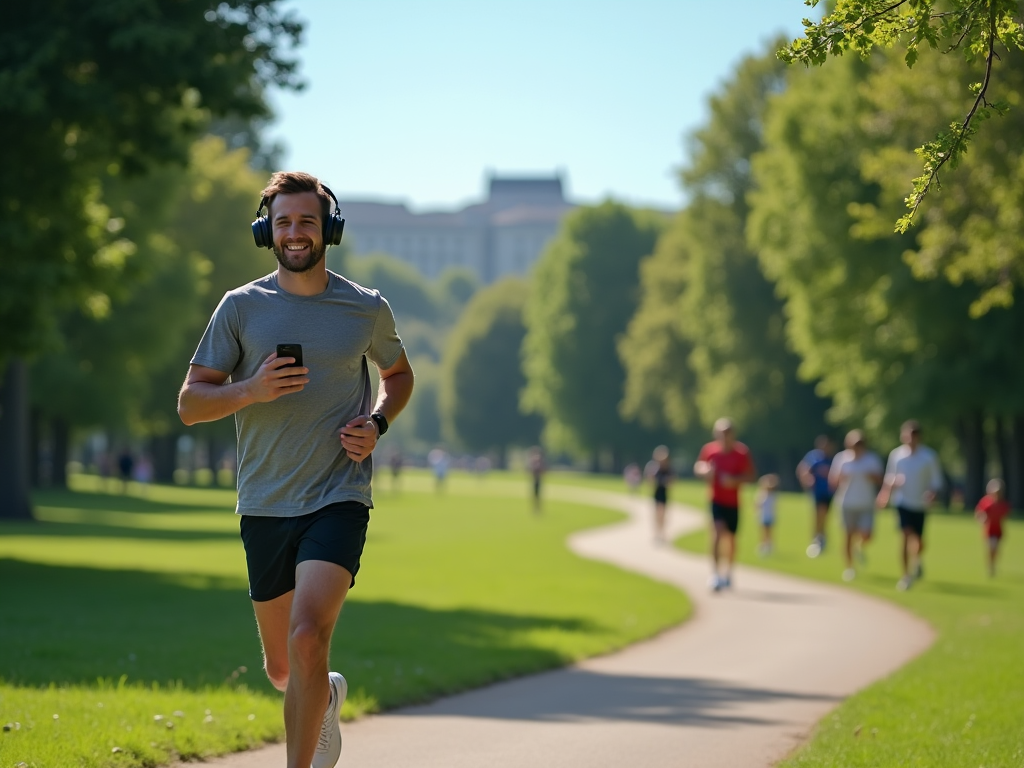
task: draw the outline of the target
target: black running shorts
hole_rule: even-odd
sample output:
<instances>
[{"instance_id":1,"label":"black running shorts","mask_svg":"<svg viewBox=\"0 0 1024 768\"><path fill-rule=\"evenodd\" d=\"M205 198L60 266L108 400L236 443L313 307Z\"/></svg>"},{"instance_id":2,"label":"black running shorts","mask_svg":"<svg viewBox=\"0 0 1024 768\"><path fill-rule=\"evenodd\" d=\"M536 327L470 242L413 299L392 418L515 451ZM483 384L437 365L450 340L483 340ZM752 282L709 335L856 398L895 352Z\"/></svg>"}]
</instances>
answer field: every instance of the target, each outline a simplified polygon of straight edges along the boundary
<instances>
[{"instance_id":1,"label":"black running shorts","mask_svg":"<svg viewBox=\"0 0 1024 768\"><path fill-rule=\"evenodd\" d=\"M716 523L721 522L730 533L735 534L738 529L738 508L712 502L711 506L713 519Z\"/></svg>"},{"instance_id":2,"label":"black running shorts","mask_svg":"<svg viewBox=\"0 0 1024 768\"><path fill-rule=\"evenodd\" d=\"M925 522L925 512L922 510L913 510L901 506L897 508L900 528L905 531L911 531L916 534L919 538L923 537Z\"/></svg>"},{"instance_id":3,"label":"black running shorts","mask_svg":"<svg viewBox=\"0 0 1024 768\"><path fill-rule=\"evenodd\" d=\"M352 576L352 586L358 571L369 519L369 508L360 502L349 501L331 504L315 512L296 517L270 517L245 515L241 517L240 530L246 556L251 600L259 602L268 601L287 593L295 588L295 570L298 563L309 560L327 561L345 568Z\"/></svg>"}]
</instances>

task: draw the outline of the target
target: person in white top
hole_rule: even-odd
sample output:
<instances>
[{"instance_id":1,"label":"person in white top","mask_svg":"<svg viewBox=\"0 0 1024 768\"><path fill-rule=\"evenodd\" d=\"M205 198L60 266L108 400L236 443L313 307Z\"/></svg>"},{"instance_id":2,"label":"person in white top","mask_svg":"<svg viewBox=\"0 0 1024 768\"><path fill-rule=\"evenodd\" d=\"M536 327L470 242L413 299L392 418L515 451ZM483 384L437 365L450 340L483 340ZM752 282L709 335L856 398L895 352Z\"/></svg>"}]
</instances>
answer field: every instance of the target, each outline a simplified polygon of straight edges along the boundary
<instances>
[{"instance_id":1,"label":"person in white top","mask_svg":"<svg viewBox=\"0 0 1024 768\"><path fill-rule=\"evenodd\" d=\"M845 548L846 568L843 573L844 580L849 581L855 578L854 559L854 543L859 539L858 553L863 562L864 548L871 538L873 530L876 494L882 482L883 466L880 458L868 448L862 430L852 430L847 434L844 442L846 449L835 456L829 474L829 485L835 494L841 510L846 534Z\"/></svg>"},{"instance_id":2,"label":"person in white top","mask_svg":"<svg viewBox=\"0 0 1024 768\"><path fill-rule=\"evenodd\" d=\"M882 509L891 501L897 510L903 535L902 559L904 574L897 585L897 590L906 590L923 575L921 557L924 548L923 537L926 511L944 485L943 475L937 456L934 451L920 443L921 428L918 422L910 420L904 423L901 429L901 446L893 450L889 456L882 488L877 497L877 506Z\"/></svg>"}]
</instances>

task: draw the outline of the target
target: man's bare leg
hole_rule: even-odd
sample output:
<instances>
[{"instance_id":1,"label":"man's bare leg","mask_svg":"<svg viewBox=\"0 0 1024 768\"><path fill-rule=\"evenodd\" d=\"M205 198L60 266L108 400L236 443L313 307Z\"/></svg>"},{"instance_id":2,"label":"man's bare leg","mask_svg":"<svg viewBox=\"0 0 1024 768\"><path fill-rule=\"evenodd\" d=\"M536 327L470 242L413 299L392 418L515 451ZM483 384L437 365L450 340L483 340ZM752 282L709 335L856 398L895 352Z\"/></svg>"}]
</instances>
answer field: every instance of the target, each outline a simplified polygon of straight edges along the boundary
<instances>
[{"instance_id":1,"label":"man's bare leg","mask_svg":"<svg viewBox=\"0 0 1024 768\"><path fill-rule=\"evenodd\" d=\"M267 673L275 687L285 692L284 714L287 740L287 768L308 768L313 758L326 709L330 700L328 677L328 660L331 636L351 581L351 574L341 566L322 561L305 561L296 566L296 589L284 596L262 603L254 603L264 651Z\"/></svg>"},{"instance_id":2,"label":"man's bare leg","mask_svg":"<svg viewBox=\"0 0 1024 768\"><path fill-rule=\"evenodd\" d=\"M294 594L294 590L270 601L253 602L254 609L264 654L264 668L268 678L277 690L284 692L287 687L289 676L288 649L288 631Z\"/></svg>"},{"instance_id":3,"label":"man's bare leg","mask_svg":"<svg viewBox=\"0 0 1024 768\"><path fill-rule=\"evenodd\" d=\"M728 566L727 574L731 577L732 572L735 560L735 535L726 529L724 529L722 534L723 546Z\"/></svg>"},{"instance_id":4,"label":"man's bare leg","mask_svg":"<svg viewBox=\"0 0 1024 768\"><path fill-rule=\"evenodd\" d=\"M711 533L711 554L713 563L714 573L716 577L719 572L720 558L720 553L722 546L722 537L724 526L718 521L713 521Z\"/></svg>"}]
</instances>

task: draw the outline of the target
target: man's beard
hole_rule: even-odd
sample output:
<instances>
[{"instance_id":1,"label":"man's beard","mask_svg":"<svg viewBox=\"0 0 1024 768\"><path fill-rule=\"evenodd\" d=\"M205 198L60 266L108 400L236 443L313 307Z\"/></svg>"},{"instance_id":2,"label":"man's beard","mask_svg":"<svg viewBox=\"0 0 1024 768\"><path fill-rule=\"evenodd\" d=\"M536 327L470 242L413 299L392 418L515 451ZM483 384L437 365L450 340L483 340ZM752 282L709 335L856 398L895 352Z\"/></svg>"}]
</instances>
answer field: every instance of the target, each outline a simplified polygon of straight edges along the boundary
<instances>
[{"instance_id":1,"label":"man's beard","mask_svg":"<svg viewBox=\"0 0 1024 768\"><path fill-rule=\"evenodd\" d=\"M326 249L326 245L322 244L319 249L315 248L310 242L310 249L306 256L301 262L295 263L288 261L288 252L282 249L275 244L273 249L278 262L283 269L294 273L303 273L309 271L318 265L325 255Z\"/></svg>"}]
</instances>

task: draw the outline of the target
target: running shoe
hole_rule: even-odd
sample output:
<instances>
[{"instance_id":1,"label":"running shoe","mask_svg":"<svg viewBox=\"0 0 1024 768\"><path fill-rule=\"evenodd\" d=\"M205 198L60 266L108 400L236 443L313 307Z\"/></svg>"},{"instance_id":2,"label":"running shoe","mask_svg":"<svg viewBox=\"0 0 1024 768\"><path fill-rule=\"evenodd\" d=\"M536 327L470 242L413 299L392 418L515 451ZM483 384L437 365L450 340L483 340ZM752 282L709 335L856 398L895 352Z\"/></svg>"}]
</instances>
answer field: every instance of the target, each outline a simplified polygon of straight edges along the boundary
<instances>
[{"instance_id":1,"label":"running shoe","mask_svg":"<svg viewBox=\"0 0 1024 768\"><path fill-rule=\"evenodd\" d=\"M896 589L899 591L907 591L911 586L913 582L913 578L909 575L905 575L897 582Z\"/></svg>"},{"instance_id":2,"label":"running shoe","mask_svg":"<svg viewBox=\"0 0 1024 768\"><path fill-rule=\"evenodd\" d=\"M717 592L722 589L723 585L721 577L717 574L713 574L709 577L708 584L708 588L713 592Z\"/></svg>"},{"instance_id":3,"label":"running shoe","mask_svg":"<svg viewBox=\"0 0 1024 768\"><path fill-rule=\"evenodd\" d=\"M342 746L339 718L341 706L347 695L347 681L340 673L329 672L330 700L324 716L322 726L314 756L312 760L312 768L334 768L340 757Z\"/></svg>"},{"instance_id":4,"label":"running shoe","mask_svg":"<svg viewBox=\"0 0 1024 768\"><path fill-rule=\"evenodd\" d=\"M856 571L852 568L848 568L843 571L842 575L842 579L847 582L853 581L856 576Z\"/></svg>"},{"instance_id":5,"label":"running shoe","mask_svg":"<svg viewBox=\"0 0 1024 768\"><path fill-rule=\"evenodd\" d=\"M806 549L806 553L809 558L815 558L819 557L822 551L822 547L819 541L816 539L810 543Z\"/></svg>"},{"instance_id":6,"label":"running shoe","mask_svg":"<svg viewBox=\"0 0 1024 768\"><path fill-rule=\"evenodd\" d=\"M732 574L728 573L723 577L721 579L721 589L730 588L733 586L732 581Z\"/></svg>"},{"instance_id":7,"label":"running shoe","mask_svg":"<svg viewBox=\"0 0 1024 768\"><path fill-rule=\"evenodd\" d=\"M920 560L918 560L915 565L913 575L914 580L920 580L923 576L923 566Z\"/></svg>"}]
</instances>

